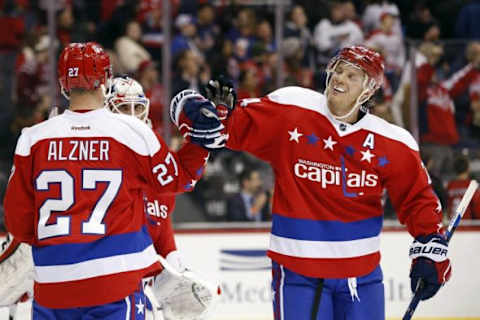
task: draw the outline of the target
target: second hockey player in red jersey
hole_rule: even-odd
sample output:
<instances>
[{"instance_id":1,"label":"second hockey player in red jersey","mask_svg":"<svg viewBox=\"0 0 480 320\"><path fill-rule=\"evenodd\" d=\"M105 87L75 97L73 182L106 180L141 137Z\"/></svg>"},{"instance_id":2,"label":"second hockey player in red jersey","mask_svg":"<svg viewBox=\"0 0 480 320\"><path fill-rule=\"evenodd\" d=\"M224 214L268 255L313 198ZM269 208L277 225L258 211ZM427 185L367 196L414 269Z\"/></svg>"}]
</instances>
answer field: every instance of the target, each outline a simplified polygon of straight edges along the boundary
<instances>
[{"instance_id":1,"label":"second hockey player in red jersey","mask_svg":"<svg viewBox=\"0 0 480 320\"><path fill-rule=\"evenodd\" d=\"M12 171L4 200L6 227L15 239L31 245L35 272L33 319L143 319L145 298L142 289L141 278L160 269L157 256L145 226L143 190L151 188L160 193L188 192L207 154L206 145L220 147L225 139L218 130L223 129L214 107L204 103L201 109L191 105L181 105L178 110L178 126L186 126L187 142L176 154L144 123L130 116L114 114L104 108L104 98L110 84L112 72L109 57L97 43L72 43L63 50L59 58L58 73L62 91L70 100L69 110L60 115L24 130L17 143ZM208 130L210 135L201 134Z\"/></svg>"},{"instance_id":2,"label":"second hockey player in red jersey","mask_svg":"<svg viewBox=\"0 0 480 320\"><path fill-rule=\"evenodd\" d=\"M382 198L383 190L387 190L401 222L415 239L410 250L412 289L421 277L426 283L421 292L422 298L429 299L448 279L451 271L446 242L441 233L442 211L438 200L431 188L428 175L420 159L416 140L405 130L368 113L368 103L375 91L381 87L384 70L382 57L374 51L361 46L343 48L330 62L327 69L326 89L324 94L300 87L287 87L279 89L262 98L241 100L227 120L229 138L227 145L230 149L247 151L270 163L275 171L275 186L273 204L273 221L268 256L273 260L274 319L357 320L385 320L384 301L384 289L380 264L380 236L383 218ZM212 80L209 97L216 105L229 104L224 84Z\"/></svg>"}]
</instances>

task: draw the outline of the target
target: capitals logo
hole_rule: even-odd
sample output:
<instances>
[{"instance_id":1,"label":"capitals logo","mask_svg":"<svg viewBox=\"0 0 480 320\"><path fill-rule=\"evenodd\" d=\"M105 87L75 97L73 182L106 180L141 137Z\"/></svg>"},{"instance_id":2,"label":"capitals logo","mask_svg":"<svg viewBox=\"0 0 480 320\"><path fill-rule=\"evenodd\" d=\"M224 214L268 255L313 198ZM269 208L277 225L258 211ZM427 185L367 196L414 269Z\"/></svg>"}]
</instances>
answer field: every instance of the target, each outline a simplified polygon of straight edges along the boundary
<instances>
[{"instance_id":1,"label":"capitals logo","mask_svg":"<svg viewBox=\"0 0 480 320\"><path fill-rule=\"evenodd\" d=\"M297 163L294 164L294 174L299 178L319 183L322 189L326 189L330 185L355 188L364 187L374 187L378 185L378 177L376 174L368 173L364 170L358 173L352 172L348 172L342 161L342 167L300 159L298 159Z\"/></svg>"}]
</instances>

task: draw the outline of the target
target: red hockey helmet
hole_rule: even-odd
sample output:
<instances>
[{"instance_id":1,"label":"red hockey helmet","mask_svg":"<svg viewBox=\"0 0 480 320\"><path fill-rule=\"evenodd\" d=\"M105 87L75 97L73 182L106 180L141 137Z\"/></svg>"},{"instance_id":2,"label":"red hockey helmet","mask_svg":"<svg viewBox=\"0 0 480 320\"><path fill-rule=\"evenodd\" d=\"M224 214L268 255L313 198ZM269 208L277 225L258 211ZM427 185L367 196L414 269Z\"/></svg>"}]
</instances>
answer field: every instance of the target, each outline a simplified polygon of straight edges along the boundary
<instances>
[{"instance_id":1,"label":"red hockey helmet","mask_svg":"<svg viewBox=\"0 0 480 320\"><path fill-rule=\"evenodd\" d=\"M368 76L367 88L373 91L375 91L382 86L384 77L384 61L382 56L377 52L364 46L350 46L344 48L334 57L330 61L327 68L327 72L333 71L338 61L342 60L362 69Z\"/></svg>"},{"instance_id":2,"label":"red hockey helmet","mask_svg":"<svg viewBox=\"0 0 480 320\"><path fill-rule=\"evenodd\" d=\"M62 93L69 93L72 88L79 88L89 90L94 90L108 83L112 75L112 69L109 56L98 43L91 42L86 43L72 43L63 49L58 62L58 75L60 84L62 89Z\"/></svg>"}]
</instances>

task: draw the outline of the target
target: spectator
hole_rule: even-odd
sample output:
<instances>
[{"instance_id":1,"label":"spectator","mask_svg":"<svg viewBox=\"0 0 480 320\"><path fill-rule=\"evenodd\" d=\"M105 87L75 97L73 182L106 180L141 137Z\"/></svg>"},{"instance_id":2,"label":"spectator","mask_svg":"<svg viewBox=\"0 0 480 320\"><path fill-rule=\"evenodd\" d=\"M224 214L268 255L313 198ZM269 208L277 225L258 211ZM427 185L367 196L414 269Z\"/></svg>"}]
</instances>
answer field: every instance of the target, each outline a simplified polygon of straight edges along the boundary
<instances>
[{"instance_id":1,"label":"spectator","mask_svg":"<svg viewBox=\"0 0 480 320\"><path fill-rule=\"evenodd\" d=\"M425 0L420 0L415 3L414 9L408 22L406 29L406 33L408 37L416 39L422 39L425 41L434 41L439 40L440 34L440 28L433 16L430 9L427 4Z\"/></svg>"},{"instance_id":2,"label":"spectator","mask_svg":"<svg viewBox=\"0 0 480 320\"><path fill-rule=\"evenodd\" d=\"M325 65L333 54L339 49L350 45L359 44L363 41L363 34L361 29L353 22L346 19L344 9L344 4L335 0L331 5L330 10L330 17L321 20L316 26L314 32L314 43L320 54L320 64Z\"/></svg>"},{"instance_id":3,"label":"spectator","mask_svg":"<svg viewBox=\"0 0 480 320\"><path fill-rule=\"evenodd\" d=\"M253 66L254 67L248 67L243 70L240 74L239 81L239 85L237 93L237 99L252 98L256 98L261 96L261 91L258 85L257 67Z\"/></svg>"},{"instance_id":4,"label":"spectator","mask_svg":"<svg viewBox=\"0 0 480 320\"><path fill-rule=\"evenodd\" d=\"M257 25L256 35L257 37L255 44L258 44L263 47L266 51L271 52L275 51L276 50L276 46L275 42L273 38L272 28L270 22L266 19L262 19ZM252 56L252 54L250 51L250 56Z\"/></svg>"},{"instance_id":5,"label":"spectator","mask_svg":"<svg viewBox=\"0 0 480 320\"><path fill-rule=\"evenodd\" d=\"M197 34L196 43L198 47L204 54L208 56L214 48L219 35L220 35L220 30L219 26L215 22L216 17L216 13L213 6L210 4L206 3L201 5L198 11L197 16Z\"/></svg>"},{"instance_id":6,"label":"spectator","mask_svg":"<svg viewBox=\"0 0 480 320\"><path fill-rule=\"evenodd\" d=\"M284 38L294 37L299 39L303 49L303 65L308 66L313 66L313 61L310 61L312 50L313 40L312 35L310 31L307 26L308 20L307 16L303 7L299 5L295 5L292 9L285 27L284 34Z\"/></svg>"},{"instance_id":7,"label":"spectator","mask_svg":"<svg viewBox=\"0 0 480 320\"><path fill-rule=\"evenodd\" d=\"M415 58L418 94L419 104L421 104L426 100L427 94L427 89L434 75L435 67L442 57L444 52L442 46L429 42L425 42L420 45ZM407 62L401 77L400 84L392 102L392 115L395 123L406 128L410 128L410 93L411 71L410 62Z\"/></svg>"},{"instance_id":8,"label":"spectator","mask_svg":"<svg viewBox=\"0 0 480 320\"><path fill-rule=\"evenodd\" d=\"M139 42L142 36L142 32L140 24L136 21L132 20L126 25L125 32L123 36L116 40L115 45L115 50L120 62L124 69L128 73L133 74L137 71L138 67L142 61L149 60L151 59L151 57L147 50Z\"/></svg>"},{"instance_id":9,"label":"spectator","mask_svg":"<svg viewBox=\"0 0 480 320\"><path fill-rule=\"evenodd\" d=\"M457 19L456 28L456 35L460 38L475 39L480 40L480 0L474 0L469 3L464 5L461 9Z\"/></svg>"},{"instance_id":10,"label":"spectator","mask_svg":"<svg viewBox=\"0 0 480 320\"><path fill-rule=\"evenodd\" d=\"M17 91L17 116L30 118L43 97L48 95L48 72L47 70L49 57L48 50L52 44L48 35L43 35L38 40L34 46L34 57L25 60L19 68L16 91Z\"/></svg>"},{"instance_id":11,"label":"spectator","mask_svg":"<svg viewBox=\"0 0 480 320\"><path fill-rule=\"evenodd\" d=\"M228 40L231 41L235 49L234 54L239 61L244 61L250 58L250 48L254 45L256 38L255 40L256 23L257 25L255 12L249 8L245 8L240 10L236 18L234 23L234 27L228 32Z\"/></svg>"},{"instance_id":12,"label":"spectator","mask_svg":"<svg viewBox=\"0 0 480 320\"><path fill-rule=\"evenodd\" d=\"M206 84L207 79L202 81L200 77L201 69L205 68L201 62L198 56L191 50L187 50L180 52L176 59L175 68L176 74L172 82L172 91L173 95L185 89L191 89L195 90L199 93L203 84Z\"/></svg>"},{"instance_id":13,"label":"spectator","mask_svg":"<svg viewBox=\"0 0 480 320\"><path fill-rule=\"evenodd\" d=\"M269 214L268 197L266 192L262 190L262 182L260 178L260 173L256 170L247 168L239 175L240 191L227 200L227 217L228 221L262 221L269 220L270 212Z\"/></svg>"},{"instance_id":14,"label":"spectator","mask_svg":"<svg viewBox=\"0 0 480 320\"><path fill-rule=\"evenodd\" d=\"M165 95L164 88L159 81L159 76L156 64L150 60L144 60L139 66L137 73L137 79L142 86L146 96L150 99L150 119L152 122L152 126L154 130L161 134L165 131L163 130L164 126L163 122Z\"/></svg>"},{"instance_id":15,"label":"spectator","mask_svg":"<svg viewBox=\"0 0 480 320\"><path fill-rule=\"evenodd\" d=\"M349 20L357 24L360 29L364 29L363 28L362 22L357 13L355 5L352 0L343 0L343 4L344 8L343 8L346 21L347 20Z\"/></svg>"},{"instance_id":16,"label":"spectator","mask_svg":"<svg viewBox=\"0 0 480 320\"><path fill-rule=\"evenodd\" d=\"M470 173L470 166L468 156L461 155L456 158L453 164L456 177L447 184L448 202L448 217L451 218L455 215L455 210L464 194L471 180ZM474 195L470 204L467 208L463 217L463 219L480 219L480 192L477 190Z\"/></svg>"},{"instance_id":17,"label":"spectator","mask_svg":"<svg viewBox=\"0 0 480 320\"><path fill-rule=\"evenodd\" d=\"M381 20L380 18L382 14L387 13L397 18L394 22L393 32L397 34L401 34L402 32L401 28L400 13L399 9L397 5L388 0L369 0L362 17L362 22L364 30L368 33L380 28Z\"/></svg>"},{"instance_id":18,"label":"spectator","mask_svg":"<svg viewBox=\"0 0 480 320\"><path fill-rule=\"evenodd\" d=\"M154 59L160 59L162 55L162 48L164 43L163 24L162 3L159 1L147 1L143 0L138 7L139 13L138 11L137 19L141 24L143 32L142 43Z\"/></svg>"},{"instance_id":19,"label":"spectator","mask_svg":"<svg viewBox=\"0 0 480 320\"><path fill-rule=\"evenodd\" d=\"M308 88L313 88L313 71L310 69L302 66L303 54L304 52L299 38L288 38L283 41L282 48L283 54L285 61L285 71L286 75L285 84L288 85L293 85L300 86Z\"/></svg>"},{"instance_id":20,"label":"spectator","mask_svg":"<svg viewBox=\"0 0 480 320\"><path fill-rule=\"evenodd\" d=\"M380 17L381 22L379 29L373 31L366 40L365 45L373 48L381 52L385 59L385 72L387 77L392 85L394 91L397 89L400 75L405 63L405 49L403 43L403 38L401 34L395 33L393 31L393 27L396 19L397 18L389 13L383 13Z\"/></svg>"},{"instance_id":21,"label":"spectator","mask_svg":"<svg viewBox=\"0 0 480 320\"><path fill-rule=\"evenodd\" d=\"M194 40L196 35L196 27L192 16L185 14L180 14L175 21L175 27L179 30L179 34L173 38L171 45L171 50L172 56L176 56L181 52L187 50L191 50L197 55L202 55L196 44Z\"/></svg>"},{"instance_id":22,"label":"spectator","mask_svg":"<svg viewBox=\"0 0 480 320\"><path fill-rule=\"evenodd\" d=\"M2 66L0 72L0 128L7 128L13 112L13 102L12 98L14 89L12 85L15 77L15 61L21 48L22 42L25 36L25 20L24 16L17 6L12 1L0 3L0 24L3 30L0 34L0 65Z\"/></svg>"},{"instance_id":23,"label":"spectator","mask_svg":"<svg viewBox=\"0 0 480 320\"><path fill-rule=\"evenodd\" d=\"M438 198L443 209L445 209L447 204L447 194L445 190L444 185L442 181L432 170L435 165L436 160L435 156L428 152L422 150L421 157L431 181L432 188Z\"/></svg>"}]
</instances>

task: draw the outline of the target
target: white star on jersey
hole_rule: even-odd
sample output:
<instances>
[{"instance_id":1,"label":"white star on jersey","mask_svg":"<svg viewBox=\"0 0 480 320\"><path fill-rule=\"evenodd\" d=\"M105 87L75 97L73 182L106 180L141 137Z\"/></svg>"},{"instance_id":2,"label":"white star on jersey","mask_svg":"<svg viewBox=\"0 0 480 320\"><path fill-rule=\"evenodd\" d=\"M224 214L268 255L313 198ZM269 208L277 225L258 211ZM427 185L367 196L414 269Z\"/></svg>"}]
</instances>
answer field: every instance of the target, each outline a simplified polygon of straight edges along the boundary
<instances>
[{"instance_id":1,"label":"white star on jersey","mask_svg":"<svg viewBox=\"0 0 480 320\"><path fill-rule=\"evenodd\" d=\"M295 140L298 144L299 142L299 136L300 138L303 134L298 132L298 128L296 128L292 131L288 131L288 132L290 136L289 141Z\"/></svg>"},{"instance_id":2,"label":"white star on jersey","mask_svg":"<svg viewBox=\"0 0 480 320\"><path fill-rule=\"evenodd\" d=\"M324 144L324 149L331 149L329 150L333 151L333 146L338 143L337 142L333 140L331 136L330 135L327 139L323 139L323 141L325 145Z\"/></svg>"},{"instance_id":3,"label":"white star on jersey","mask_svg":"<svg viewBox=\"0 0 480 320\"><path fill-rule=\"evenodd\" d=\"M360 151L362 155L361 161L365 160L369 162L370 164L371 162L371 158L375 156L374 154L370 153L370 151L368 148L367 151Z\"/></svg>"},{"instance_id":4,"label":"white star on jersey","mask_svg":"<svg viewBox=\"0 0 480 320\"><path fill-rule=\"evenodd\" d=\"M192 188L195 187L195 186L198 181L193 179L192 179L190 184Z\"/></svg>"},{"instance_id":5,"label":"white star on jersey","mask_svg":"<svg viewBox=\"0 0 480 320\"><path fill-rule=\"evenodd\" d=\"M140 298L139 304L135 304L135 305L137 309L137 314L145 314L144 311L145 306Z\"/></svg>"}]
</instances>

